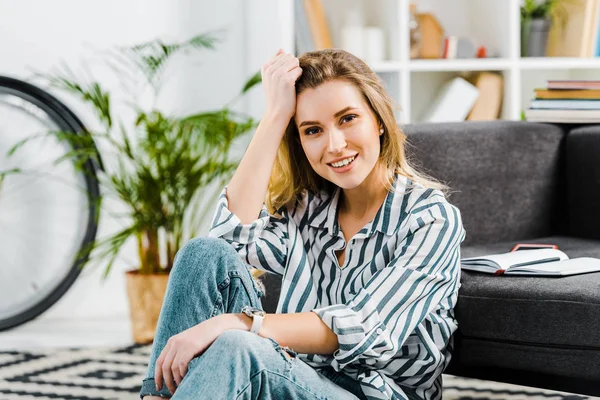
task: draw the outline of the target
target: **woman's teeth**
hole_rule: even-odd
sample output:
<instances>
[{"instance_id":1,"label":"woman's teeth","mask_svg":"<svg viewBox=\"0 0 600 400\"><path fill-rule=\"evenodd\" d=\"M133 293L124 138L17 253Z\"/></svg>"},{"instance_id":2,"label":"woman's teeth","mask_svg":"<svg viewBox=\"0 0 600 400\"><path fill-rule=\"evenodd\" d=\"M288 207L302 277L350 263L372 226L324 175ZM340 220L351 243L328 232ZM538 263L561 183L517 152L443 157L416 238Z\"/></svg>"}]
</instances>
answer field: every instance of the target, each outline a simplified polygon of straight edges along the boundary
<instances>
[{"instance_id":1,"label":"woman's teeth","mask_svg":"<svg viewBox=\"0 0 600 400\"><path fill-rule=\"evenodd\" d=\"M355 158L356 157L351 157L349 158L344 160L340 162L330 164L332 165L332 166L337 168L345 166L352 162Z\"/></svg>"}]
</instances>

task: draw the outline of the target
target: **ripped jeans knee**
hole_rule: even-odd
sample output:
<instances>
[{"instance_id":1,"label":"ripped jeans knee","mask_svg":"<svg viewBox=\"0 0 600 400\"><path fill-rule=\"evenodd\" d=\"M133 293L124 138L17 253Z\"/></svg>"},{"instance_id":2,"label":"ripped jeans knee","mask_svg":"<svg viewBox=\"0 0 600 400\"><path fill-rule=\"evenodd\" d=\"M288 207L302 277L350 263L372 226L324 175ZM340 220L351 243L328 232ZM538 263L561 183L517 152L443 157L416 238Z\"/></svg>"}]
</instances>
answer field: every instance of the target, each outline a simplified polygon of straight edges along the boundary
<instances>
[{"instance_id":1,"label":"ripped jeans knee","mask_svg":"<svg viewBox=\"0 0 600 400\"><path fill-rule=\"evenodd\" d=\"M278 342L271 338L267 338L273 345L276 351L277 350L287 361L292 360L297 358L297 352L296 352L287 346L281 346Z\"/></svg>"}]
</instances>

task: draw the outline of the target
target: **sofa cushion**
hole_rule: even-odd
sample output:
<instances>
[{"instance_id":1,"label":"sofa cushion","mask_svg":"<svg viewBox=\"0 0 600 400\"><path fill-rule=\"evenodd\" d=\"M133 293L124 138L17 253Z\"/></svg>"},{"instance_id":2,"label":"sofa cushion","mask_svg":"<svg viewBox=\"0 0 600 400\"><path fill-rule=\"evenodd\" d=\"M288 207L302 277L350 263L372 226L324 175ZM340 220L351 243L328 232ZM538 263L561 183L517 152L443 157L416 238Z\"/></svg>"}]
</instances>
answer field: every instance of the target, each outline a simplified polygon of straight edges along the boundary
<instances>
[{"instance_id":1,"label":"sofa cushion","mask_svg":"<svg viewBox=\"0 0 600 400\"><path fill-rule=\"evenodd\" d=\"M564 172L564 140L566 133L557 125L514 121L471 121L445 124L425 123L407 125L403 128L409 138L408 156L419 169L446 183L451 189L450 202L460 209L466 233L465 245L480 244L558 234L564 231L566 194Z\"/></svg>"},{"instance_id":2,"label":"sofa cushion","mask_svg":"<svg viewBox=\"0 0 600 400\"><path fill-rule=\"evenodd\" d=\"M456 313L460 333L456 353L462 366L499 367L586 379L597 379L600 375L600 297L600 273L591 273L557 278L553 277L497 276L463 269ZM563 237L544 237L521 242L526 243L555 243L571 258L583 256L600 257L600 241ZM463 247L461 257L468 257L510 251L516 242L507 242L484 246Z\"/></svg>"},{"instance_id":3,"label":"sofa cushion","mask_svg":"<svg viewBox=\"0 0 600 400\"><path fill-rule=\"evenodd\" d=\"M566 145L566 172L568 187L568 235L600 239L600 215L599 211L600 199L600 164L598 160L600 153L600 125L591 125L573 128L567 136Z\"/></svg>"}]
</instances>

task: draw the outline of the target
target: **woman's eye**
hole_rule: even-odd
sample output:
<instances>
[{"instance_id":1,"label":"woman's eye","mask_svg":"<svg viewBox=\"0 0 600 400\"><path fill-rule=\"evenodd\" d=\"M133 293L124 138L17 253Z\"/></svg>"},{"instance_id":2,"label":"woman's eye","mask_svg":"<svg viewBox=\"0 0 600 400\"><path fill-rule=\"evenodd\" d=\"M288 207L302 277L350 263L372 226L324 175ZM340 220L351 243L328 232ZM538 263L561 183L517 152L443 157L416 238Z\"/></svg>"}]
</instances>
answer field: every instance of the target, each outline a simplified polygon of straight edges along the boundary
<instances>
[{"instance_id":1,"label":"woman's eye","mask_svg":"<svg viewBox=\"0 0 600 400\"><path fill-rule=\"evenodd\" d=\"M341 121L344 122L350 122L356 118L357 116L353 114L351 115L347 115L341 118ZM314 127L316 128L310 128L305 130L304 133L306 135L312 135L318 133L318 128Z\"/></svg>"},{"instance_id":2,"label":"woman's eye","mask_svg":"<svg viewBox=\"0 0 600 400\"><path fill-rule=\"evenodd\" d=\"M349 122L356 118L356 115L347 115L342 118L343 121L345 121Z\"/></svg>"}]
</instances>

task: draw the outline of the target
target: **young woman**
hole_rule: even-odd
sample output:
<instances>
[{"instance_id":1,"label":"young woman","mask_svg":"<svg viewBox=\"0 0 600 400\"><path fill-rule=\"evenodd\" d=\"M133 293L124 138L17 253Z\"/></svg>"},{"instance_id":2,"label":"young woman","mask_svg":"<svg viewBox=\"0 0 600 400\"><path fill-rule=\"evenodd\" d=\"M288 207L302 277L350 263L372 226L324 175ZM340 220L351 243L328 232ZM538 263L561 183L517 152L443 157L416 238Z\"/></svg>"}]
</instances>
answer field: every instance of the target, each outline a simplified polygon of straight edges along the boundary
<instances>
[{"instance_id":1,"label":"young woman","mask_svg":"<svg viewBox=\"0 0 600 400\"><path fill-rule=\"evenodd\" d=\"M281 50L261 68L267 104L266 112L236 172L220 197L209 237L193 239L178 252L159 320L147 375L141 391L142 398L169 397L184 399L440 399L442 395L442 373L449 362L457 323L453 311L460 285L460 245L465 236L458 209L447 202L443 191L445 187L412 169L405 156L405 136L393 117L393 103L379 79L363 61L342 50L332 49L301 54L299 59ZM262 288L252 277L247 266L282 276L282 286L276 314L261 314Z\"/></svg>"}]
</instances>

